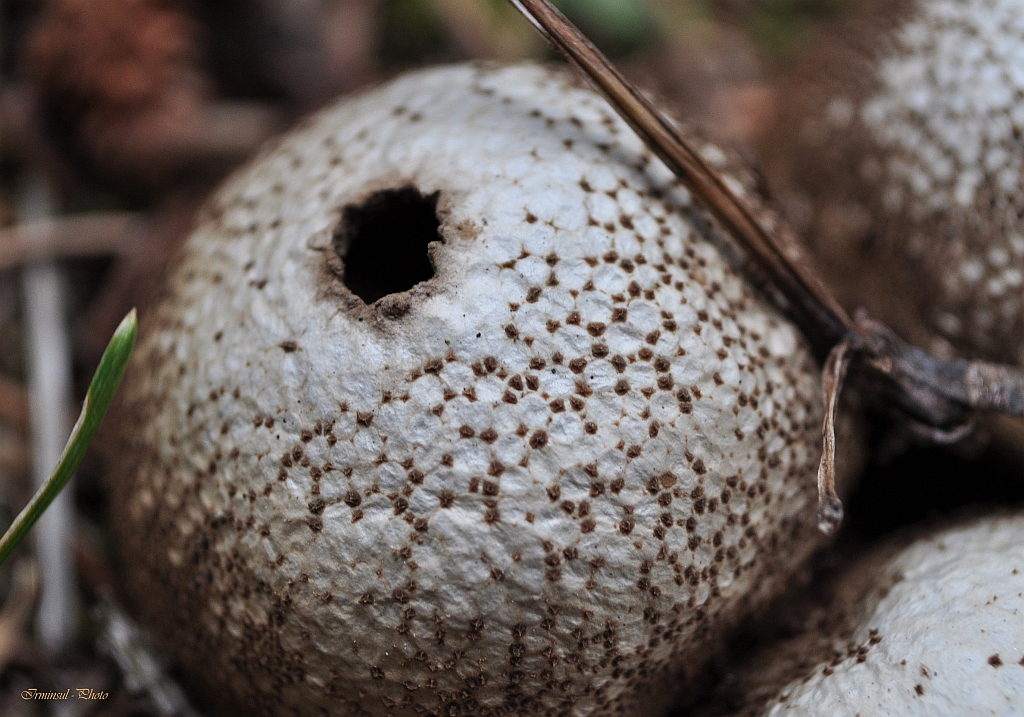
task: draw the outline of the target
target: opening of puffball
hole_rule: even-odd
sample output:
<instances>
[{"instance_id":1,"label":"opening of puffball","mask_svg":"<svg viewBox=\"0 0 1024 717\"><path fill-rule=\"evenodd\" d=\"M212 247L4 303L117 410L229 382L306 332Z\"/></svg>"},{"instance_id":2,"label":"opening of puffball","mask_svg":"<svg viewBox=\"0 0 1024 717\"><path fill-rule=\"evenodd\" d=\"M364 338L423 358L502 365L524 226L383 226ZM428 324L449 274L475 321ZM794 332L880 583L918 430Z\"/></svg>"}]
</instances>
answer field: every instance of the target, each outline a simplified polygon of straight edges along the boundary
<instances>
[{"instance_id":1,"label":"opening of puffball","mask_svg":"<svg viewBox=\"0 0 1024 717\"><path fill-rule=\"evenodd\" d=\"M439 231L440 222L437 216L438 192L424 196L415 186L377 191L362 203L348 205L343 209L341 222L332 246L344 265L343 283L368 305L387 295L406 291L435 275L426 247L432 241L443 241Z\"/></svg>"}]
</instances>

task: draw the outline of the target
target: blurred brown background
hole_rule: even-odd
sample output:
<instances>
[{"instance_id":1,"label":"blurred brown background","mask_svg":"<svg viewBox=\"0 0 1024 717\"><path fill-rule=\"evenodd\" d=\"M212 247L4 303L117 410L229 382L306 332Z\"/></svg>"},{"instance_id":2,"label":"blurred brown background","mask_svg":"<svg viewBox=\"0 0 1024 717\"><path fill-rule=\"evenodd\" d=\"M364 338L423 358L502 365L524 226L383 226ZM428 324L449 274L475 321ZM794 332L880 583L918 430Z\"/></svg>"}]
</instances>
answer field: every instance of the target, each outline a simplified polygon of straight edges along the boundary
<instances>
[{"instance_id":1,"label":"blurred brown background","mask_svg":"<svg viewBox=\"0 0 1024 717\"><path fill-rule=\"evenodd\" d=\"M5 0L0 6L0 522L4 527L33 493L33 461L47 461L40 434L66 435L95 365L114 327L129 308L144 302L166 258L187 232L193 212L219 180L269 138L317 107L413 67L442 62L533 59L557 61L531 27L503 0ZM101 462L90 455L69 492L63 518L38 527L56 547L49 558L38 538L0 570L0 715L193 715L159 658L117 606L130 597L117 594L116 559L106 538ZM754 146L776 106L773 82L832 25L869 6L868 0L563 0L556 3L642 87L657 95L672 111L742 150ZM851 506L851 539L862 540L962 500L953 481L943 490L940 476L966 466L964 455L918 450L876 466ZM85 686L108 696L98 701L34 702L21 699L23 689L54 691ZM983 474L1003 475L1006 458L979 450ZM926 480L933 503L906 508ZM30 400L32 385L52 388L49 405ZM1005 483L975 486L1005 502ZM873 505L874 520L857 522L857 503ZM909 487L893 488L892 476L910 474Z\"/></svg>"}]
</instances>

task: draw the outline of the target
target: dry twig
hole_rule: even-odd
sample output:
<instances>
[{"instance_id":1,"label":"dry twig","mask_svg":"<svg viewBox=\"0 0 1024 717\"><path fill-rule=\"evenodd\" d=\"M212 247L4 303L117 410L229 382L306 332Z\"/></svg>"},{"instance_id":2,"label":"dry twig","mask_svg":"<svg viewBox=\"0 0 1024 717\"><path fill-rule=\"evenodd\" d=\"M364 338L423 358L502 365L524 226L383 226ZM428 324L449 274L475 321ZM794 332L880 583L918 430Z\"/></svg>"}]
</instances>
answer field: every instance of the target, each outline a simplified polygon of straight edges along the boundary
<instances>
[{"instance_id":1,"label":"dry twig","mask_svg":"<svg viewBox=\"0 0 1024 717\"><path fill-rule=\"evenodd\" d=\"M842 520L843 508L835 488L835 426L839 395L849 366L851 343L844 339L834 346L827 359L822 374L822 386L824 406L824 417L822 431L822 458L818 469L819 528L826 533L830 533L838 527Z\"/></svg>"},{"instance_id":2,"label":"dry twig","mask_svg":"<svg viewBox=\"0 0 1024 717\"><path fill-rule=\"evenodd\" d=\"M53 262L39 262L25 268L23 278L23 291L26 310L25 322L27 330L26 362L29 370L29 395L34 483L43 487L60 458L69 427L67 421L72 391L70 338L67 330L64 304L65 292L63 271ZM40 522L36 536L36 552L43 580L39 617L40 639L49 650L60 651L68 645L73 635L75 608L74 576L69 547L69 527L73 521L73 506L70 493L64 493L55 500ZM49 184L41 175L29 179L20 199L20 217L36 225L44 227L53 210Z\"/></svg>"},{"instance_id":3,"label":"dry twig","mask_svg":"<svg viewBox=\"0 0 1024 717\"><path fill-rule=\"evenodd\" d=\"M100 648L116 662L124 675L125 686L129 692L142 698L162 717L199 717L182 690L167 674L142 631L117 605L108 591L103 590L93 610L94 616L100 624Z\"/></svg>"},{"instance_id":4,"label":"dry twig","mask_svg":"<svg viewBox=\"0 0 1024 717\"><path fill-rule=\"evenodd\" d=\"M147 231L148 225L144 215L122 212L108 212L42 220L0 230L0 272L15 266L41 261L81 256L128 253Z\"/></svg>"}]
</instances>

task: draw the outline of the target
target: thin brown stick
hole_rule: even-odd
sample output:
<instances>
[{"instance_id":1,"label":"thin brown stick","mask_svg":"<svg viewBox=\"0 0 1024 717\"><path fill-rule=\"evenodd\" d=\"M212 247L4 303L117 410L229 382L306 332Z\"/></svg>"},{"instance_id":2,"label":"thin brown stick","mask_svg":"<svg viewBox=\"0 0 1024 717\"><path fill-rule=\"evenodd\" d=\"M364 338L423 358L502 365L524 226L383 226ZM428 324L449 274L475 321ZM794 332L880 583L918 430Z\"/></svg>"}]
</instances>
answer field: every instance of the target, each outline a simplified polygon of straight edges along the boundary
<instances>
[{"instance_id":1,"label":"thin brown stick","mask_svg":"<svg viewBox=\"0 0 1024 717\"><path fill-rule=\"evenodd\" d=\"M111 658L121 670L124 688L130 693L143 699L156 713L165 717L200 717L180 686L168 673L143 631L117 603L111 590L101 587L99 591L99 598L93 608L93 617L98 625L99 633L97 643L100 650Z\"/></svg>"},{"instance_id":2,"label":"thin brown stick","mask_svg":"<svg viewBox=\"0 0 1024 717\"><path fill-rule=\"evenodd\" d=\"M951 431L968 422L972 411L991 412L1014 416L1024 416L1024 372L1015 367L959 358L944 358L905 343L888 327L859 314L855 323L856 348L864 363L889 385L882 388L888 395L889 400L915 421L931 427Z\"/></svg>"},{"instance_id":3,"label":"thin brown stick","mask_svg":"<svg viewBox=\"0 0 1024 717\"><path fill-rule=\"evenodd\" d=\"M57 218L7 229L0 230L0 271L16 266L37 261L89 255L126 253L145 235L147 224L143 215L123 212L109 212Z\"/></svg>"},{"instance_id":4,"label":"thin brown stick","mask_svg":"<svg viewBox=\"0 0 1024 717\"><path fill-rule=\"evenodd\" d=\"M586 75L646 143L709 210L715 217L749 252L760 267L793 305L791 309L804 332L822 356L854 328L852 320L809 268L798 245L787 235L767 231L756 218L749 204L737 197L724 180L686 140L677 129L653 104L626 81L601 52L547 0L510 0L570 62Z\"/></svg>"},{"instance_id":5,"label":"thin brown stick","mask_svg":"<svg viewBox=\"0 0 1024 717\"><path fill-rule=\"evenodd\" d=\"M850 362L852 346L850 340L844 340L834 346L827 359L822 375L823 402L825 411L822 432L822 452L817 477L819 507L818 512L818 527L824 534L830 534L838 528L843 516L843 507L835 489L835 457L836 453L835 426L839 398L846 373Z\"/></svg>"}]
</instances>

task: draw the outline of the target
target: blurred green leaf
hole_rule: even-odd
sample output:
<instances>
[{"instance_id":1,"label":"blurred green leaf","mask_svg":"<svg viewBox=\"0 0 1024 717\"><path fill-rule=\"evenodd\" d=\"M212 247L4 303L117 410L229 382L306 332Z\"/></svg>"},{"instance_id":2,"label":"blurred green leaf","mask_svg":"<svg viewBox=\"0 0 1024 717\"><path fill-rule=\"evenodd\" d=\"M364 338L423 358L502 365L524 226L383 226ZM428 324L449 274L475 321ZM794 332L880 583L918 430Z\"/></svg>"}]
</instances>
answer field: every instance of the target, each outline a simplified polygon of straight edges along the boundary
<instances>
[{"instance_id":1,"label":"blurred green leaf","mask_svg":"<svg viewBox=\"0 0 1024 717\"><path fill-rule=\"evenodd\" d=\"M442 20L428 0L385 0L381 10L380 26L381 40L380 51L386 63L406 65L455 59L452 44Z\"/></svg>"},{"instance_id":2,"label":"blurred green leaf","mask_svg":"<svg viewBox=\"0 0 1024 717\"><path fill-rule=\"evenodd\" d=\"M610 56L621 55L636 51L647 44L654 36L654 24L651 17L636 0L552 0L554 4L575 24Z\"/></svg>"},{"instance_id":3,"label":"blurred green leaf","mask_svg":"<svg viewBox=\"0 0 1024 717\"><path fill-rule=\"evenodd\" d=\"M137 317L134 308L122 321L116 330L103 355L90 385L79 417L73 429L59 461L52 474L16 518L0 540L0 565L5 561L69 481L95 435L121 381L137 337Z\"/></svg>"},{"instance_id":4,"label":"blurred green leaf","mask_svg":"<svg viewBox=\"0 0 1024 717\"><path fill-rule=\"evenodd\" d=\"M760 50L771 55L779 55L787 53L806 43L816 28L849 12L857 6L858 2L841 2L837 0L751 0L746 7L747 18L746 23L750 38Z\"/></svg>"}]
</instances>

